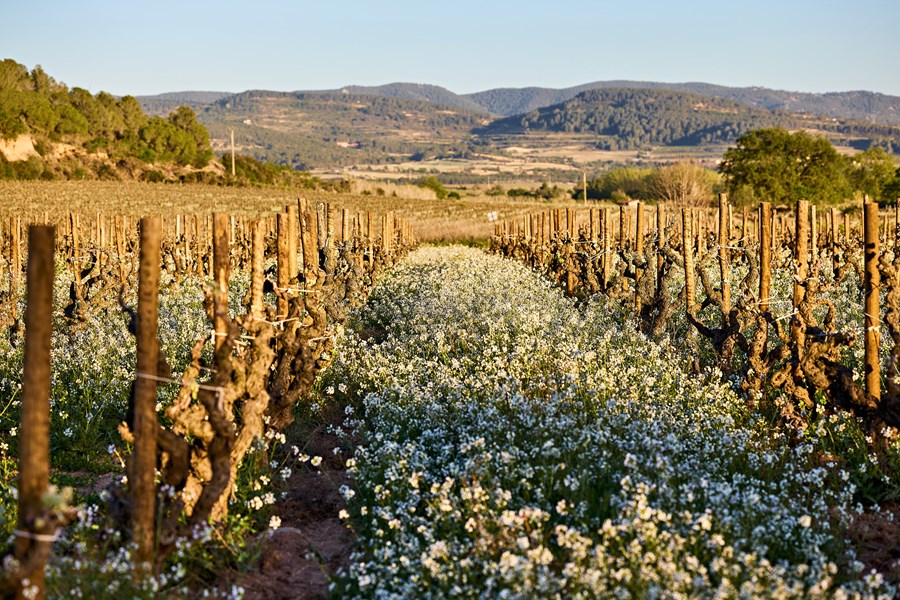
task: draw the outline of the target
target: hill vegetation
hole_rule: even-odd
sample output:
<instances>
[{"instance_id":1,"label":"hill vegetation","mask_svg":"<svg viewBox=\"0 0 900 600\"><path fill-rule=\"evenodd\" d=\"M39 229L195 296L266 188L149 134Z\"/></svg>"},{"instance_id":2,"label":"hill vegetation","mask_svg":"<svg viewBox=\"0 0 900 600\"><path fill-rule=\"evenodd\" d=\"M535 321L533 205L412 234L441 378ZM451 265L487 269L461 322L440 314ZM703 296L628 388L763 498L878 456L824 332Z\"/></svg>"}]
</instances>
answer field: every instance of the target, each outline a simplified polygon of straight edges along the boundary
<instances>
[{"instance_id":1,"label":"hill vegetation","mask_svg":"<svg viewBox=\"0 0 900 600\"><path fill-rule=\"evenodd\" d=\"M340 169L361 166L376 174L383 170L412 181L440 173L442 182L491 180L492 174L506 173L504 164L521 163L521 173L540 174L560 182L587 169L607 170L614 165L649 166L701 156L709 166L746 132L769 128L811 131L838 145L858 148L882 147L890 154L900 154L900 126L857 120L845 120L770 108L777 105L794 106L806 96L765 90L729 88L704 84L677 84L706 90L708 95L665 89L666 84L636 82L644 88L606 87L585 90L563 101L504 118L492 114L542 104L593 84L560 90L541 88L497 90L461 96L439 86L399 83L373 87L350 86L337 91L301 92L248 91L239 94L193 91L138 98L90 92L58 83L37 66L32 71L10 59L0 62L0 178L63 178L144 179L152 181L204 181L228 184L300 181L303 185L326 185L301 171L316 169L330 178ZM870 118L893 107L894 97L862 93L817 96L821 106L855 108ZM235 177L214 155L231 154L232 132L239 157ZM736 99L715 97L730 92Z\"/></svg>"},{"instance_id":2,"label":"hill vegetation","mask_svg":"<svg viewBox=\"0 0 900 600\"><path fill-rule=\"evenodd\" d=\"M637 149L653 146L690 146L733 143L743 134L754 129L777 127L796 129L818 128L835 141L864 148L878 144L895 153L900 151L900 127L854 122L838 122L784 112L750 108L736 101L660 89L598 89L583 92L563 103L531 111L526 114L497 120L477 132L482 135L526 134L531 131L543 131L597 134L597 147L608 150Z\"/></svg>"},{"instance_id":3,"label":"hill vegetation","mask_svg":"<svg viewBox=\"0 0 900 600\"><path fill-rule=\"evenodd\" d=\"M83 178L91 175L101 178L118 178L120 172L141 172L140 164L166 163L181 168L204 169L214 157L207 129L196 120L195 112L185 106L178 108L166 118L147 115L134 97L117 98L103 91L95 95L82 88L70 88L47 75L39 66L31 70L7 58L0 63L0 139L11 140L27 135L35 152L25 161L10 161L0 153L0 178Z\"/></svg>"},{"instance_id":4,"label":"hill vegetation","mask_svg":"<svg viewBox=\"0 0 900 600\"><path fill-rule=\"evenodd\" d=\"M70 88L50 77L39 65L30 71L12 59L0 61L0 179L74 179L141 180L153 182L200 182L233 185L260 184L326 188L341 184L329 183L282 165L264 163L250 156L236 156L234 177L216 158L207 128L199 122L189 104L201 105L223 94L200 92L173 94L160 101L181 103L162 116L146 114L137 99L131 96L117 98L105 92L94 95L82 88ZM11 159L6 152L17 154Z\"/></svg>"},{"instance_id":5,"label":"hill vegetation","mask_svg":"<svg viewBox=\"0 0 900 600\"><path fill-rule=\"evenodd\" d=\"M443 106L476 113L491 113L484 106L466 96L457 94L440 86L410 83L393 83L380 86L347 86L341 89L342 93L354 95L382 96L423 101Z\"/></svg>"},{"instance_id":6,"label":"hill vegetation","mask_svg":"<svg viewBox=\"0 0 900 600\"><path fill-rule=\"evenodd\" d=\"M717 149L718 156L741 136L752 129L776 127L817 131L836 144L864 150L876 144L895 154L900 152L900 127L861 121L841 120L748 106L739 101L670 90L611 88L585 91L564 102L511 117L493 119L488 115L439 103L456 103L451 92L435 86L393 84L374 88L346 88L341 92L290 92L251 91L226 97L198 110L198 119L208 127L217 150L225 150L232 128L240 152L297 169L341 168L356 165L395 165L441 159L465 159L488 156L503 158L507 148L576 144L594 151L633 151L669 147ZM551 98L534 88L535 98ZM553 140L536 135L543 133L555 136ZM355 91L372 92L358 96Z\"/></svg>"},{"instance_id":7,"label":"hill vegetation","mask_svg":"<svg viewBox=\"0 0 900 600\"><path fill-rule=\"evenodd\" d=\"M865 91L822 93L806 93L776 90L759 87L729 87L697 82L691 83L666 83L639 81L618 80L614 81L599 81L561 89L536 87L516 88L500 88L469 94L463 96L493 114L504 116L514 116L566 101L588 90L617 88L666 90L690 93L731 100L753 108L817 115L889 124L900 125L900 97Z\"/></svg>"},{"instance_id":8,"label":"hill vegetation","mask_svg":"<svg viewBox=\"0 0 900 600\"><path fill-rule=\"evenodd\" d=\"M561 104L539 109L523 115L497 120L480 132L487 134L526 133L531 130L597 134L599 147L610 150L638 148L653 145L693 145L728 142L734 140L743 132L754 128L787 125L791 118L768 111L748 109L735 102L661 90L610 89L584 92Z\"/></svg>"},{"instance_id":9,"label":"hill vegetation","mask_svg":"<svg viewBox=\"0 0 900 600\"><path fill-rule=\"evenodd\" d=\"M259 159L289 165L298 169L327 166L344 166L363 162L390 163L439 154L462 155L469 151L467 141L473 129L488 122L484 115L437 105L425 100L325 92L283 92L250 91L221 99L205 108L199 115L215 139L226 139L234 128L236 143L242 151Z\"/></svg>"},{"instance_id":10,"label":"hill vegetation","mask_svg":"<svg viewBox=\"0 0 900 600\"><path fill-rule=\"evenodd\" d=\"M158 116L166 116L181 106L188 106L196 112L223 98L234 95L230 92L185 91L166 93L149 96L139 96L135 97L148 114Z\"/></svg>"}]
</instances>

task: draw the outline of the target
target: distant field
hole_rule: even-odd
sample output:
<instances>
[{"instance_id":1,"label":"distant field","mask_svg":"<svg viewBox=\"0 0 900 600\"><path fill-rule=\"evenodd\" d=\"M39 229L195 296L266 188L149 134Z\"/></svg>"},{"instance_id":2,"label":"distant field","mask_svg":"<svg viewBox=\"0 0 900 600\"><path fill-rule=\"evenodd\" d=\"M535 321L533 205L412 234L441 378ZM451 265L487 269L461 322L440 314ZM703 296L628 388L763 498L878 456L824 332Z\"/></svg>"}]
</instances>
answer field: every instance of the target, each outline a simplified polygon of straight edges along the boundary
<instances>
[{"instance_id":1,"label":"distant field","mask_svg":"<svg viewBox=\"0 0 900 600\"><path fill-rule=\"evenodd\" d=\"M345 194L286 189L227 188L198 185L183 185L87 181L86 182L0 182L0 217L20 216L25 222L42 221L45 211L52 220L61 219L69 210L92 216L99 211L110 214L121 213L135 216L158 215L170 218L177 214L207 213L221 211L252 216L272 215L302 197L315 201L332 203L338 209L346 208L355 211L371 211L380 214L391 210L412 224L417 236L424 241L444 241L485 238L491 235L494 226L487 216L487 212L495 212L502 219L528 214L539 209L576 204L572 201L552 203L532 200L514 200L483 195L465 197L459 200L424 199L422 189L385 186L385 195L378 195L376 186L368 193Z\"/></svg>"},{"instance_id":2,"label":"distant field","mask_svg":"<svg viewBox=\"0 0 900 600\"><path fill-rule=\"evenodd\" d=\"M427 175L469 175L508 181L520 177L529 181L539 181L550 178L573 182L580 181L583 170L590 177L615 166L637 165L648 166L684 161L695 161L708 168L715 168L728 147L724 145L696 146L662 146L647 150L602 150L597 148L596 137L573 134L538 133L525 136L506 136L497 138L492 149L466 158L438 158L390 164L359 164L337 171L350 177L362 179L386 179L390 180L413 179ZM334 175L336 171L323 169L316 173L325 177Z\"/></svg>"}]
</instances>

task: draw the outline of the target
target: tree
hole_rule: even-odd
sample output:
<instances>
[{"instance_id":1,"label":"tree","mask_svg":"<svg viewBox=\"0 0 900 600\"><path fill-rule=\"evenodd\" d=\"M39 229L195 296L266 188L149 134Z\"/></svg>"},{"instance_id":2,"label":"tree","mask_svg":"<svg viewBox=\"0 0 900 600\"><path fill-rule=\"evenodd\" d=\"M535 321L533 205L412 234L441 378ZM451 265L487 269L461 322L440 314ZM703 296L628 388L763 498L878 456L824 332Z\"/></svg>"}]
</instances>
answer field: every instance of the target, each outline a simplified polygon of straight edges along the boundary
<instances>
[{"instance_id":1,"label":"tree","mask_svg":"<svg viewBox=\"0 0 900 600\"><path fill-rule=\"evenodd\" d=\"M705 206L711 203L713 199L713 188L717 178L715 173L693 162L682 162L658 168L651 178L650 190L657 200L683 207Z\"/></svg>"},{"instance_id":2,"label":"tree","mask_svg":"<svg viewBox=\"0 0 900 600\"><path fill-rule=\"evenodd\" d=\"M886 200L895 201L897 197L885 197L884 188L893 181L897 167L893 157L880 146L872 146L865 151L847 158L847 174L850 184L855 191L869 196L872 200L879 201Z\"/></svg>"},{"instance_id":3,"label":"tree","mask_svg":"<svg viewBox=\"0 0 900 600\"><path fill-rule=\"evenodd\" d=\"M587 195L589 199L609 200L622 198L626 198L646 200L650 198L650 184L654 171L647 168L628 167L614 169L599 177L592 178L587 185ZM581 190L576 190L575 195L576 199L580 198Z\"/></svg>"},{"instance_id":4,"label":"tree","mask_svg":"<svg viewBox=\"0 0 900 600\"><path fill-rule=\"evenodd\" d=\"M97 137L105 137L107 134L107 120L106 108L87 90L79 87L75 87L70 90L69 94L71 103L84 117L88 123L88 131L89 135Z\"/></svg>"},{"instance_id":5,"label":"tree","mask_svg":"<svg viewBox=\"0 0 900 600\"><path fill-rule=\"evenodd\" d=\"M893 179L884 186L882 193L886 202L890 204L895 204L900 201L900 168L896 168Z\"/></svg>"},{"instance_id":6,"label":"tree","mask_svg":"<svg viewBox=\"0 0 900 600\"><path fill-rule=\"evenodd\" d=\"M196 116L192 109L187 106L180 106L169 117L170 122L190 136L193 141L193 147L192 156L186 160L197 168L201 168L207 165L214 155L210 145L210 137L206 128L196 120Z\"/></svg>"},{"instance_id":7,"label":"tree","mask_svg":"<svg viewBox=\"0 0 900 600\"><path fill-rule=\"evenodd\" d=\"M140 129L148 119L139 102L132 96L125 96L119 100L119 110L122 114L125 128L125 134L127 138L136 138Z\"/></svg>"},{"instance_id":8,"label":"tree","mask_svg":"<svg viewBox=\"0 0 900 600\"><path fill-rule=\"evenodd\" d=\"M7 90L22 91L30 89L29 75L26 67L11 59L5 59L0 62L0 90Z\"/></svg>"},{"instance_id":9,"label":"tree","mask_svg":"<svg viewBox=\"0 0 900 600\"><path fill-rule=\"evenodd\" d=\"M419 184L420 187L427 188L433 190L438 199L445 199L448 195L448 191L438 179L434 176L426 176Z\"/></svg>"},{"instance_id":10,"label":"tree","mask_svg":"<svg viewBox=\"0 0 900 600\"><path fill-rule=\"evenodd\" d=\"M770 201L777 204L794 206L798 200L805 199L815 203L836 203L846 199L850 192L850 187L846 177L844 161L828 140L802 131L792 133L780 128L769 128L750 131L737 139L736 147L727 150L719 170L724 175L729 193L736 202Z\"/></svg>"}]
</instances>

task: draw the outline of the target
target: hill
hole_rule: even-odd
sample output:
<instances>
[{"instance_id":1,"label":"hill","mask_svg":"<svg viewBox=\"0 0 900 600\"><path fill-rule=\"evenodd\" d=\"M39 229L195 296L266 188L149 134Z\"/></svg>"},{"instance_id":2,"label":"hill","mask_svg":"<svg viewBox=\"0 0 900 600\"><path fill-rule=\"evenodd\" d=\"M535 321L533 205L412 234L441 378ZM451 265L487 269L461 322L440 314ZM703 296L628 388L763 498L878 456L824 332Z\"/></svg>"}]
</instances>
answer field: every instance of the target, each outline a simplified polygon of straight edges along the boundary
<instances>
[{"instance_id":1,"label":"hill","mask_svg":"<svg viewBox=\"0 0 900 600\"><path fill-rule=\"evenodd\" d=\"M435 104L430 101L380 95L359 95L337 92L276 92L255 90L223 98L201 110L197 117L208 127L215 144L223 149L232 128L239 150L260 159L300 168L349 165L364 162L384 163L437 152L464 153L473 128L486 125L489 121L485 115Z\"/></svg>"},{"instance_id":2,"label":"hill","mask_svg":"<svg viewBox=\"0 0 900 600\"><path fill-rule=\"evenodd\" d=\"M80 87L69 88L46 74L39 66L31 70L11 59L4 59L0 64L0 178L34 179L73 178L96 178L109 179L150 177L165 179L167 174L194 175L205 171L214 158L207 130L196 120L195 112L184 105L165 118L146 115L134 97L117 98L103 91L95 95Z\"/></svg>"},{"instance_id":3,"label":"hill","mask_svg":"<svg viewBox=\"0 0 900 600\"><path fill-rule=\"evenodd\" d=\"M535 87L519 88L500 88L469 94L463 96L492 114L511 116L528 112L551 105L562 103L585 91L596 89L659 89L691 93L736 101L750 107L826 116L880 123L900 125L900 97L865 91L818 93L806 93L775 90L759 87L729 87L697 82L691 83L670 83L619 80L615 81L599 81L561 89Z\"/></svg>"},{"instance_id":4,"label":"hill","mask_svg":"<svg viewBox=\"0 0 900 600\"><path fill-rule=\"evenodd\" d=\"M343 93L355 95L382 96L423 101L447 107L475 113L489 113L484 107L468 98L457 94L440 86L410 83L393 83L385 85L368 87L351 85L339 90Z\"/></svg>"},{"instance_id":5,"label":"hill","mask_svg":"<svg viewBox=\"0 0 900 600\"><path fill-rule=\"evenodd\" d=\"M783 111L749 107L735 100L662 89L633 89L611 88L585 91L562 103L533 110L525 114L499 119L475 132L482 136L503 136L527 134L532 131L545 131L578 134L595 134L597 148L609 150L636 149L654 146L692 146L733 143L739 136L752 129L767 127L818 130L837 143L865 147L872 144L882 144L894 152L900 152L900 127L822 118Z\"/></svg>"},{"instance_id":6,"label":"hill","mask_svg":"<svg viewBox=\"0 0 900 600\"><path fill-rule=\"evenodd\" d=\"M227 92L183 91L181 92L172 92L146 96L139 96L135 97L147 113L151 115L165 116L184 104L196 111L225 97L230 96L234 93Z\"/></svg>"}]
</instances>

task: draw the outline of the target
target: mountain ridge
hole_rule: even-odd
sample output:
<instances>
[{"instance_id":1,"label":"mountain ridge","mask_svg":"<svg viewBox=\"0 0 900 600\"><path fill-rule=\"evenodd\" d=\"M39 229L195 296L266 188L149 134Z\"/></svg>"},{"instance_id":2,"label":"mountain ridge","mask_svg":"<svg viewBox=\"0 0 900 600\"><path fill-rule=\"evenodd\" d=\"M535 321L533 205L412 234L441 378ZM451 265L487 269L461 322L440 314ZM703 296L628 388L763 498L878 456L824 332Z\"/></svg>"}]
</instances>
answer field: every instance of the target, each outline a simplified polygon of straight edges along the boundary
<instances>
[{"instance_id":1,"label":"mountain ridge","mask_svg":"<svg viewBox=\"0 0 900 600\"><path fill-rule=\"evenodd\" d=\"M900 97L867 90L858 90L838 92L800 92L768 88L760 86L732 87L702 82L671 83L627 80L601 80L564 88L553 88L534 86L518 88L497 88L466 94L458 94L446 88L429 84L396 82L377 86L348 85L332 90L298 90L290 93L337 93L370 95L421 100L452 108L507 117L525 113L566 101L585 91L608 88L663 89L693 93L733 100L754 108L762 108L889 124L900 125ZM176 107L179 101L194 108L217 101L235 93L219 92L184 91L136 97L149 113L161 114Z\"/></svg>"}]
</instances>

